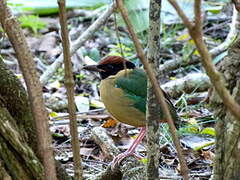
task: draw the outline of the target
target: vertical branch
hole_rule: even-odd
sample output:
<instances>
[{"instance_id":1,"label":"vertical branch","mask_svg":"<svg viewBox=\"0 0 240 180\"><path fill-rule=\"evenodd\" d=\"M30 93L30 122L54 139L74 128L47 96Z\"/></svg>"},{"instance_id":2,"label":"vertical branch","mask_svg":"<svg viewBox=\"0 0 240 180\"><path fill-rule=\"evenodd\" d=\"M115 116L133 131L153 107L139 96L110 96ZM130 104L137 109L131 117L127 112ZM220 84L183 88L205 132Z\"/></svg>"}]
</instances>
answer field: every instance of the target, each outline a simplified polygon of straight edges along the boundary
<instances>
[{"instance_id":1,"label":"vertical branch","mask_svg":"<svg viewBox=\"0 0 240 180\"><path fill-rule=\"evenodd\" d=\"M159 130L159 123L160 115L156 115L156 107L160 107L156 102L154 92L150 81L148 79L147 109L146 115L147 125L147 160L148 158L147 164L146 175L147 179L159 179L159 149L159 138L160 137ZM150 0L149 13L149 26L148 47L147 60L152 69L159 75L159 72L157 72L157 67L159 67L160 51L160 21L161 5L161 1L157 0ZM156 77L159 78L159 76Z\"/></svg>"},{"instance_id":2,"label":"vertical branch","mask_svg":"<svg viewBox=\"0 0 240 180\"><path fill-rule=\"evenodd\" d=\"M162 109L164 114L166 117L173 139L178 155L181 167L181 172L185 180L189 179L188 174L188 169L180 146L180 142L178 137L176 133L176 129L173 122L172 118L166 103L164 99L163 93L157 80L155 72L152 70L147 61L144 55L143 49L140 42L137 37L136 33L134 32L133 27L130 21L126 10L123 4L122 0L117 0L117 5L124 20L126 24L128 30L131 36L135 46L138 56L140 59L148 76L150 81L152 84L156 97Z\"/></svg>"},{"instance_id":3,"label":"vertical branch","mask_svg":"<svg viewBox=\"0 0 240 180\"><path fill-rule=\"evenodd\" d=\"M124 53L121 41L119 32L117 24L116 12L114 12L114 22L116 34L117 39L119 44L120 52L121 55L124 59ZM127 72L126 70L127 68L126 67L126 63L124 60L123 64L125 71L126 72Z\"/></svg>"},{"instance_id":4,"label":"vertical branch","mask_svg":"<svg viewBox=\"0 0 240 180\"><path fill-rule=\"evenodd\" d=\"M108 17L112 14L116 6L114 5L116 4L111 4L109 7L104 13L100 15L96 21L89 26L87 30L83 32L79 38L75 41L71 43L72 45L70 50L71 54L71 56L90 38L106 21ZM40 80L42 84L46 84L48 80L56 70L62 63L63 59L63 54L61 54L46 70L46 71L41 75Z\"/></svg>"},{"instance_id":5,"label":"vertical branch","mask_svg":"<svg viewBox=\"0 0 240 180\"><path fill-rule=\"evenodd\" d=\"M202 30L201 26L202 28L201 13L201 7L200 9L201 5L201 0L195 0L194 3L194 10L195 18L194 16L195 20L195 28L197 28L200 32L202 37Z\"/></svg>"},{"instance_id":6,"label":"vertical branch","mask_svg":"<svg viewBox=\"0 0 240 180\"><path fill-rule=\"evenodd\" d=\"M37 155L41 160L43 164L44 168L45 178L47 180L56 180L56 172L54 158L53 154L52 141L49 130L48 121L48 115L44 104L42 91L42 87L39 80L35 66L34 59L33 61L33 56L29 48L25 37L21 29L19 24L16 19L12 14L10 10L7 6L5 0L0 0L0 21L2 26L4 30L7 34L10 41L16 53L17 58L25 80L29 97L31 108L33 114L34 124L37 136Z\"/></svg>"},{"instance_id":7,"label":"vertical branch","mask_svg":"<svg viewBox=\"0 0 240 180\"><path fill-rule=\"evenodd\" d=\"M76 111L74 100L74 81L72 73L72 67L70 51L69 44L69 40L67 26L67 20L65 4L65 0L58 0L61 30L62 42L64 58L65 74L65 84L67 91L68 103L68 107L70 123L70 131L72 140L71 140L73 155L74 167L75 179L78 180L83 179L82 174L83 176L83 172L81 164L80 149L77 130Z\"/></svg>"},{"instance_id":8,"label":"vertical branch","mask_svg":"<svg viewBox=\"0 0 240 180\"><path fill-rule=\"evenodd\" d=\"M122 45L119 32L117 23L116 12L114 12L114 23L116 35L119 45L120 51L121 56L124 58L124 54ZM124 67L125 69L127 68L125 67ZM124 64L125 66L125 63Z\"/></svg>"}]
</instances>

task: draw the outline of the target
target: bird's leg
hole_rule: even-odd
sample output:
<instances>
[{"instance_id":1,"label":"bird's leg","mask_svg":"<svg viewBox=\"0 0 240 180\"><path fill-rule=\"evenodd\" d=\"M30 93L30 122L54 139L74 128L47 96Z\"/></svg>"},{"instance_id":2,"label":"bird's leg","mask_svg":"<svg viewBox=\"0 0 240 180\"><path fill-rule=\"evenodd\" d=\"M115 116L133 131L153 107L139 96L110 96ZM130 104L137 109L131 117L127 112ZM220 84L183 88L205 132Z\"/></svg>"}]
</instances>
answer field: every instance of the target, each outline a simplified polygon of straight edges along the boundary
<instances>
[{"instance_id":1,"label":"bird's leg","mask_svg":"<svg viewBox=\"0 0 240 180\"><path fill-rule=\"evenodd\" d=\"M137 159L141 159L142 158L141 156L136 154L135 151L135 150L138 145L142 140L144 137L146 133L146 128L144 127L142 128L141 128L140 132L137 137L129 148L124 152L115 157L111 164L112 169L113 168L118 164L125 158L132 155L136 157Z\"/></svg>"}]
</instances>

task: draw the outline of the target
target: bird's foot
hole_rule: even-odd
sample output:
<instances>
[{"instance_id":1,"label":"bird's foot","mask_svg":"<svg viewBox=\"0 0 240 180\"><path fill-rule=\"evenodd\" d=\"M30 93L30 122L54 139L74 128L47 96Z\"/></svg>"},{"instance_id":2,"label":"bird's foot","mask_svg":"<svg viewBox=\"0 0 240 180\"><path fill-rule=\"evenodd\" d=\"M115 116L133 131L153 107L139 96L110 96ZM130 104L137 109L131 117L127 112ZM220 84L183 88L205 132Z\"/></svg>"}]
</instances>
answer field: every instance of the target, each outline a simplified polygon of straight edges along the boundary
<instances>
[{"instance_id":1,"label":"bird's foot","mask_svg":"<svg viewBox=\"0 0 240 180\"><path fill-rule=\"evenodd\" d=\"M111 167L112 171L116 166L118 166L123 159L129 156L133 156L139 160L143 158L143 157L139 155L135 152L127 151L124 152L116 156L111 163Z\"/></svg>"},{"instance_id":2,"label":"bird's foot","mask_svg":"<svg viewBox=\"0 0 240 180\"><path fill-rule=\"evenodd\" d=\"M112 171L117 165L119 165L122 160L126 157L130 156L134 156L138 159L142 159L142 157L140 155L136 154L135 150L137 146L142 140L145 135L146 131L146 128L144 127L142 128L141 129L141 130L139 134L130 147L125 152L120 154L114 158L114 159L111 163L111 167Z\"/></svg>"}]
</instances>

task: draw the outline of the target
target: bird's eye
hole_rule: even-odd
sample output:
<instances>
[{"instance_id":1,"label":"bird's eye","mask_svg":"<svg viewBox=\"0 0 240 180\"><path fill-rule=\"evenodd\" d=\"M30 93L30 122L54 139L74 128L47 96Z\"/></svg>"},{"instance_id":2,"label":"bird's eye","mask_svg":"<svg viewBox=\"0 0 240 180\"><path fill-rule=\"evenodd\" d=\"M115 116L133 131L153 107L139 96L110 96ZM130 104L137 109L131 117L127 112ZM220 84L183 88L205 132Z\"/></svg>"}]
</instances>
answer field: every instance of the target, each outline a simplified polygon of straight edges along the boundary
<instances>
[{"instance_id":1,"label":"bird's eye","mask_svg":"<svg viewBox=\"0 0 240 180\"><path fill-rule=\"evenodd\" d=\"M108 64L107 68L111 70L112 69L114 69L114 66L110 64Z\"/></svg>"}]
</instances>

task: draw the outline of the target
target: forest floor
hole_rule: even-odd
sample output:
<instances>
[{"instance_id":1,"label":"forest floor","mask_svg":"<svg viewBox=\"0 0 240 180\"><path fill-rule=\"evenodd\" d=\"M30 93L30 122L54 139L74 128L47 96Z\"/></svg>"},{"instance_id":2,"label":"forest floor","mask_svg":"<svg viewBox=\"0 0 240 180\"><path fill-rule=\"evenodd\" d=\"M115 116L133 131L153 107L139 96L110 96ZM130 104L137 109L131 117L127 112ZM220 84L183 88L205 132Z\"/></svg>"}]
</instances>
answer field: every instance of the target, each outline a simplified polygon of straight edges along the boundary
<instances>
[{"instance_id":1,"label":"forest floor","mask_svg":"<svg viewBox=\"0 0 240 180\"><path fill-rule=\"evenodd\" d=\"M84 169L84 177L89 178L93 177L108 167L113 157L113 153L103 148L111 146L106 142L99 140L98 133L99 130L104 133L111 139L115 148L122 152L126 150L139 132L139 128L134 127L116 122L106 110L100 99L98 90L99 78L97 74L87 72L81 69L84 64L96 63L103 57L107 55L120 55L119 50L119 45L116 34L114 19L110 18L103 27L98 30L72 57L75 83L75 98L77 110L78 130L81 149L82 164ZM214 128L215 121L208 103L207 87L204 91L200 92L194 90L190 93L182 92L176 97L173 100L179 115L182 121L181 127L178 132L184 152L185 157L193 179L209 179L212 173L214 155L215 139L215 133ZM73 175L73 162L69 128L69 122L67 110L66 90L64 86L64 71L62 65L43 87L44 97L50 116L50 129L52 133L56 159L60 160L70 175ZM59 24L57 15L51 15L38 18L46 25L34 32L31 26L23 29L35 60L39 75L41 75L47 68L61 53L61 42L59 30ZM175 23L165 25L162 29L162 36L163 42L161 45L162 56L161 63L180 58L189 61L193 58L199 58L194 46L186 35L186 30L182 24ZM160 164L160 169L163 176L179 177L179 162L176 155L176 151L173 145L171 135L169 134L167 124L161 125L161 135L159 143L159 151L161 155L159 160ZM210 49L223 41L226 37L229 31L228 24L231 20L224 13L219 17L210 20L206 19L204 26L205 37ZM71 42L78 38L97 17L89 15L90 10L85 10L87 13L80 15L73 11L69 12L69 22ZM0 53L8 67L15 73L24 84L22 75L16 59L14 51L6 37L1 40ZM162 84L184 77L193 73L204 73L200 63L196 63L183 67L180 66L170 71L164 72L164 78L161 79ZM118 28L125 56L136 64L141 66L135 54L133 44L124 28ZM137 150L142 156L146 156L146 138ZM141 32L139 36L146 48L147 32ZM146 164L146 158L143 158L142 164Z\"/></svg>"}]
</instances>

